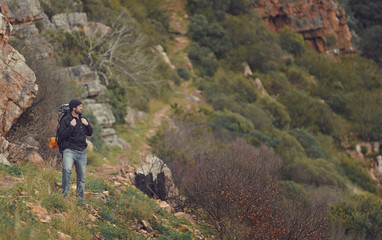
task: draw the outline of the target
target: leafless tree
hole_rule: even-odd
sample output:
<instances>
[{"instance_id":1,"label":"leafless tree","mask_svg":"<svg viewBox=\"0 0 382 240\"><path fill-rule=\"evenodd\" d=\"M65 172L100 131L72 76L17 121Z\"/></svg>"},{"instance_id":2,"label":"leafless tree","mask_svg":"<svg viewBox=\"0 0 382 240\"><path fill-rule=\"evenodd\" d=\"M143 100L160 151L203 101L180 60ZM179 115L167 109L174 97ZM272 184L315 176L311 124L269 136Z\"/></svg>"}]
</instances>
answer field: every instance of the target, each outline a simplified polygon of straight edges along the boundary
<instances>
[{"instance_id":1,"label":"leafless tree","mask_svg":"<svg viewBox=\"0 0 382 240\"><path fill-rule=\"evenodd\" d=\"M105 79L107 85L109 78L116 79L122 87L127 88L139 85L149 85L155 87L159 84L159 80L155 77L154 70L156 68L158 60L152 52L148 52L146 44L147 43L145 35L140 32L137 25L132 18L129 18L125 13L121 13L112 23L109 30L101 32L96 28L87 36L80 34L81 47L86 53L88 61L88 65Z\"/></svg>"}]
</instances>

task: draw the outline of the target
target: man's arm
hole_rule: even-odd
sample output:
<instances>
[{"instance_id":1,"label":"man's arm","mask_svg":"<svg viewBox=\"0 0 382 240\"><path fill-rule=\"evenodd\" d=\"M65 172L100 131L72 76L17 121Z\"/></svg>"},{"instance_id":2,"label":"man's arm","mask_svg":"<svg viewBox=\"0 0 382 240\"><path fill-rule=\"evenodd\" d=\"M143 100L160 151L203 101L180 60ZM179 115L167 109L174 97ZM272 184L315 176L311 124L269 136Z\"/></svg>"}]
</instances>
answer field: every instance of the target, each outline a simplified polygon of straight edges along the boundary
<instances>
[{"instance_id":1,"label":"man's arm","mask_svg":"<svg viewBox=\"0 0 382 240\"><path fill-rule=\"evenodd\" d=\"M90 124L85 117L81 116L81 121L84 126L85 126L85 131L86 129L85 133L87 136L91 136L93 132L93 129Z\"/></svg>"},{"instance_id":2,"label":"man's arm","mask_svg":"<svg viewBox=\"0 0 382 240\"><path fill-rule=\"evenodd\" d=\"M62 123L60 125L58 133L60 138L61 138L61 140L67 139L73 131L74 130L74 126L69 123L71 122L64 121L67 119L63 119Z\"/></svg>"}]
</instances>

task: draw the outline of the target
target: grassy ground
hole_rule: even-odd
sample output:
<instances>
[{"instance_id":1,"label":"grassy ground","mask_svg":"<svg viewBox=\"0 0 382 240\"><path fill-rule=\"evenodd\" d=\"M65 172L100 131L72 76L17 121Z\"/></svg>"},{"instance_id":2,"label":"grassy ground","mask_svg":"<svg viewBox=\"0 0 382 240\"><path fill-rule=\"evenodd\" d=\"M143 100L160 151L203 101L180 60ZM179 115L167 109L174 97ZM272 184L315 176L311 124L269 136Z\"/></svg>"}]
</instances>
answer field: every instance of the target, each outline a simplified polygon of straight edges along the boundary
<instances>
[{"instance_id":1,"label":"grassy ground","mask_svg":"<svg viewBox=\"0 0 382 240\"><path fill-rule=\"evenodd\" d=\"M131 185L118 187L105 181L101 178L87 177L86 205L82 206L77 204L73 188L68 199L63 198L60 191L61 175L57 169L39 169L33 165L25 164L24 165L0 166L0 176L11 176L22 179L22 183L17 184L10 188L0 190L0 239L56 239L67 235L74 239L146 239L150 238L159 239L196 239L194 233L196 226L188 221L175 217L159 207L155 200L149 198ZM153 229L152 233L148 234L138 228L142 220L148 221ZM102 202L99 198L102 192L106 197Z\"/></svg>"}]
</instances>

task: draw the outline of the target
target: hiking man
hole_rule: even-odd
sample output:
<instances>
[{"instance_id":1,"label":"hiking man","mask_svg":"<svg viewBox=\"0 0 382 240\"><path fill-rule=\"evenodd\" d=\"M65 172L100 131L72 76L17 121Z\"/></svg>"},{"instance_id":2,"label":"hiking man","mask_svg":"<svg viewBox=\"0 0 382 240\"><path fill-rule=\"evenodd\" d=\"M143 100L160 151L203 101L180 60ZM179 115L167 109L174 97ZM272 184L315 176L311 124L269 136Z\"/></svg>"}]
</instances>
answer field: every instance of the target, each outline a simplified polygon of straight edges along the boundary
<instances>
[{"instance_id":1,"label":"hiking man","mask_svg":"<svg viewBox=\"0 0 382 240\"><path fill-rule=\"evenodd\" d=\"M84 204L85 180L85 173L87 161L87 155L85 150L87 146L86 140L86 136L91 136L93 132L93 129L87 120L82 114L83 107L81 101L77 99L72 99L69 104L70 112L64 116L58 130L59 141L60 147L63 151L62 187L65 199L68 195L70 182L71 172L74 163L76 168L77 184L76 196L80 204Z\"/></svg>"}]
</instances>

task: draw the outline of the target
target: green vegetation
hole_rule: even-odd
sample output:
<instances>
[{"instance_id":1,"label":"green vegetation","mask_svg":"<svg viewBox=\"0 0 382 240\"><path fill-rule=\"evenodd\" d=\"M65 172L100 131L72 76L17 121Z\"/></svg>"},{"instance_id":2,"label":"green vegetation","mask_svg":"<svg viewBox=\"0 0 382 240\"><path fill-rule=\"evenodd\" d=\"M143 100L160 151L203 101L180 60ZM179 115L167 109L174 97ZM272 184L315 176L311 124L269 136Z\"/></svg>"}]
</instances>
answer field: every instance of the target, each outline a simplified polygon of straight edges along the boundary
<instances>
[{"instance_id":1,"label":"green vegetation","mask_svg":"<svg viewBox=\"0 0 382 240\"><path fill-rule=\"evenodd\" d=\"M0 165L0 175L9 174L24 178L22 182L10 189L0 189L0 204L2 208L0 215L0 233L2 239L48 239L57 238L60 233L68 235L75 239L92 239L97 236L101 236L106 239L126 239L130 238L137 239L147 239L145 235L138 232L136 225L143 220L148 221L160 239L195 239L191 229L196 227L188 221L177 218L160 208L154 200L150 199L138 190L130 186L119 189L99 178L87 177L87 188L90 192L86 195L87 207L82 207L77 204L73 191L68 199L63 198L59 187L61 174L54 169L47 169L41 170L32 165L25 164L9 167ZM95 194L109 191L105 204L98 200ZM46 208L45 216L43 213Z\"/></svg>"},{"instance_id":2,"label":"green vegetation","mask_svg":"<svg viewBox=\"0 0 382 240\"><path fill-rule=\"evenodd\" d=\"M91 174L107 160L114 164L121 156L131 164L138 164L142 156L141 152L151 127L147 119L136 122L134 131L124 125L128 107L148 112L150 120L156 111L168 103L171 107L170 120L149 140L153 152L171 168L175 182L179 188L179 196L174 197L181 210L185 208L212 227L211 232L221 239L281 239L287 235L294 239L381 239L381 189L366 171L377 152L367 156L368 163L351 158L344 147L348 141L379 141L382 136L382 93L381 48L377 42L382 33L379 17L372 14L382 6L375 1L346 1L356 20L354 28L361 37L358 44L363 56L327 56L311 50L299 34L286 27L279 34L268 30L260 16L251 9L256 1L236 0L188 0L186 6L189 17L188 34L190 44L171 57L179 64L175 70L157 56L152 46L160 44L166 49L172 49L174 35L170 34L171 16L161 0L117 0L41 1L41 5L49 16L75 9L86 12L90 21L100 21L110 28L110 34L104 35L98 32L88 35L81 31L48 31L40 24L39 29L54 47L57 65L65 67L81 64L88 64L107 87L107 94L118 124L114 126L119 136L132 146L128 154L117 147L108 148L103 144L100 127L91 113L85 113L94 126L95 134L91 137L95 150L87 155ZM51 169L41 171L26 165L13 165L9 167L0 166L0 174L26 178L23 183L11 189L9 193L0 190L0 204L5 208L0 213L0 235L20 239L55 239L59 231L80 240L101 236L107 239L146 239L135 227L143 220L148 220L160 239L194 239L190 223L176 218L159 208L155 202L130 186L120 189L102 179L90 176L86 179L89 192L89 206L97 211L97 219L90 223L88 217L92 209L77 207L74 197L63 201L59 192L59 174ZM51 76L56 70L40 71L30 52L26 47L20 49L35 72L43 93L37 98L44 104L32 106L9 134L21 138L33 124L40 123L41 118L33 117L52 102L49 112L55 112L59 100L45 93L59 91L50 83L61 81ZM196 106L187 105L172 93L181 89L184 84L202 91L203 103ZM25 195L51 213L60 215L46 225L34 219L30 211ZM338 42L332 34L324 37L330 49L335 48ZM245 77L243 73L243 63L250 66L253 74ZM109 193L105 203L95 197L105 191ZM48 163L55 155L41 148L50 154L43 155ZM187 54L192 64L192 70L182 55ZM73 92L66 84L62 92ZM40 142L50 133L43 132ZM307 230L315 230L313 235L306 234Z\"/></svg>"}]
</instances>

